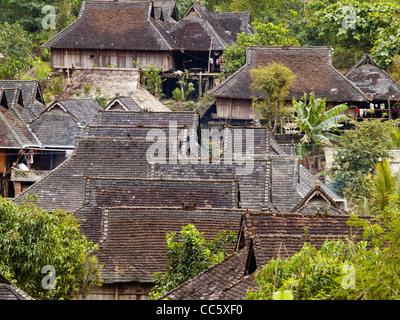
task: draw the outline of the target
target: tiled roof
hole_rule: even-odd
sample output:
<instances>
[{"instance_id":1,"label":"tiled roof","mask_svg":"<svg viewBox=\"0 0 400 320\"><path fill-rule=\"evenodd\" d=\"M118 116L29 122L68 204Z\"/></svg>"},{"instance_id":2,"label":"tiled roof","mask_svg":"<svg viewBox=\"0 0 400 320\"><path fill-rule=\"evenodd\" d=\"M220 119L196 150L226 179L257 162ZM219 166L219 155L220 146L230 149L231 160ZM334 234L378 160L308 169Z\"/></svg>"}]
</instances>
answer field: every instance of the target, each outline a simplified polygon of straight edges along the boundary
<instances>
[{"instance_id":1,"label":"tiled roof","mask_svg":"<svg viewBox=\"0 0 400 320\"><path fill-rule=\"evenodd\" d=\"M179 161L175 164L171 163L162 164L158 163L154 164L154 172L152 172L152 177L170 179L182 178L189 179L208 179L212 180L229 179L235 179L239 180L240 200L241 208L258 209L263 208L270 211L275 211L267 199L268 194L267 191L268 178L267 174L268 166L268 161L260 160L256 160L252 163L248 163L247 171L241 171L243 164L239 165L236 160L228 159L219 163L206 163L199 159L196 164L194 161Z\"/></svg>"},{"instance_id":2,"label":"tiled roof","mask_svg":"<svg viewBox=\"0 0 400 320\"><path fill-rule=\"evenodd\" d=\"M359 87L364 92L375 100L387 101L390 100L396 100L400 99L400 84L396 81L386 72L382 69L368 56L364 56L361 60L346 73L345 76Z\"/></svg>"},{"instance_id":3,"label":"tiled roof","mask_svg":"<svg viewBox=\"0 0 400 320\"><path fill-rule=\"evenodd\" d=\"M139 112L143 111L141 107L135 102L135 100L130 97L117 97L108 103L108 104L105 109L106 110L114 110L115 106L120 106L123 110L128 111L134 111Z\"/></svg>"},{"instance_id":4,"label":"tiled roof","mask_svg":"<svg viewBox=\"0 0 400 320\"><path fill-rule=\"evenodd\" d=\"M231 139L235 139L235 136L239 137L239 141L242 141L242 154L249 152L253 152L256 157L268 159L270 162L269 174L270 178L270 192L266 191L266 195L270 194L270 200L275 207L281 212L291 212L300 201L305 197L309 196L308 193L315 188L315 184L318 183L320 187L329 198L335 201L343 201L343 199L337 195L327 186L318 179L309 171L300 164L297 157L286 153L271 135L269 129L262 127L227 127L231 135ZM225 133L224 140L228 140L228 135ZM228 149L224 143L224 153ZM249 144L251 140L253 144L251 149Z\"/></svg>"},{"instance_id":5,"label":"tiled roof","mask_svg":"<svg viewBox=\"0 0 400 320\"><path fill-rule=\"evenodd\" d=\"M254 274L250 275L245 273L248 254L248 250L244 248L230 255L220 262L207 269L192 279L177 287L166 294L161 299L166 298L169 300L245 300L247 289L255 289L257 286L254 279Z\"/></svg>"},{"instance_id":6,"label":"tiled roof","mask_svg":"<svg viewBox=\"0 0 400 320\"><path fill-rule=\"evenodd\" d=\"M46 147L66 146L74 147L75 137L80 134L83 127L95 117L100 109L96 102L91 99L73 99L75 100L57 101L53 103L44 111L30 123L30 127L42 143Z\"/></svg>"},{"instance_id":7,"label":"tiled roof","mask_svg":"<svg viewBox=\"0 0 400 320\"><path fill-rule=\"evenodd\" d=\"M57 48L104 49L143 50L161 50L166 51L175 49L177 47L168 34L159 27L155 19L151 17L152 6L152 2L139 1L137 2L119 2L83 1L81 10L77 20L68 27L44 44L44 47Z\"/></svg>"},{"instance_id":8,"label":"tiled roof","mask_svg":"<svg viewBox=\"0 0 400 320\"><path fill-rule=\"evenodd\" d=\"M86 180L84 205L75 213L75 217L79 219L80 228L89 239L98 242L101 235L102 208L106 207L127 206L158 207L170 207L221 208L238 208L238 186L236 181L232 180L170 180L164 179L160 180L154 179L101 178L89 177Z\"/></svg>"},{"instance_id":9,"label":"tiled roof","mask_svg":"<svg viewBox=\"0 0 400 320\"><path fill-rule=\"evenodd\" d=\"M301 165L299 165L299 179L298 190L303 197L306 197L308 192L314 188L316 183L321 181L315 177L311 172ZM270 141L271 153L283 156L287 155L286 153L280 146L275 139L271 138ZM345 200L340 197L333 191L327 186L321 182L321 187L331 198L337 202L342 202Z\"/></svg>"},{"instance_id":10,"label":"tiled roof","mask_svg":"<svg viewBox=\"0 0 400 320\"><path fill-rule=\"evenodd\" d=\"M13 284L10 282L0 274L0 300L32 300L34 299L18 288Z\"/></svg>"},{"instance_id":11,"label":"tiled roof","mask_svg":"<svg viewBox=\"0 0 400 320\"><path fill-rule=\"evenodd\" d=\"M23 201L24 194L35 194L40 195L41 199L36 204L48 211L59 208L64 209L69 212L74 212L82 206L84 200L85 188L85 177L90 176L99 176L113 178L147 178L150 174L150 166L146 157L146 150L155 142L137 138L85 137L76 137L74 153L66 160L41 180L34 184L29 188L18 195L13 201L19 202Z\"/></svg>"},{"instance_id":12,"label":"tiled roof","mask_svg":"<svg viewBox=\"0 0 400 320\"><path fill-rule=\"evenodd\" d=\"M280 257L287 258L298 252L303 246L307 242L319 249L325 240L345 240L350 234L350 228L345 222L350 219L348 215L341 215L319 214L309 215L289 213L278 214L258 211L250 211L245 213L241 229L242 233L239 239L243 237L244 241L240 243L236 252L224 260L200 273L199 275L175 288L162 297L172 300L183 300L187 299L196 300L246 300L247 289L256 289L257 285L254 278L256 268L260 270L270 259ZM351 234L355 235L353 229ZM250 267L253 261L254 266Z\"/></svg>"},{"instance_id":13,"label":"tiled roof","mask_svg":"<svg viewBox=\"0 0 400 320\"><path fill-rule=\"evenodd\" d=\"M45 103L42 95L41 90L39 83L35 80L0 80L0 89L5 89L9 106L11 110L19 116L19 118L27 124L35 117L39 115L45 108ZM22 96L19 98L20 94Z\"/></svg>"},{"instance_id":14,"label":"tiled roof","mask_svg":"<svg viewBox=\"0 0 400 320\"><path fill-rule=\"evenodd\" d=\"M226 31L208 11L203 4L196 3L192 5L178 23L172 27L170 33L178 45L181 50L209 51L211 42L212 40L212 50L226 50L226 48L234 43L234 41Z\"/></svg>"},{"instance_id":15,"label":"tiled roof","mask_svg":"<svg viewBox=\"0 0 400 320\"><path fill-rule=\"evenodd\" d=\"M244 232L247 243L253 238L255 255L257 263L257 267L264 265L271 259L279 256L283 258L289 257L300 250L306 241L319 248L325 240L336 240L340 239L344 240L350 236L350 227L345 223L351 218L346 214L337 215L323 214L316 214L312 215L308 214L291 213L271 214L263 212L257 213L252 212L244 215Z\"/></svg>"},{"instance_id":16,"label":"tiled roof","mask_svg":"<svg viewBox=\"0 0 400 320\"><path fill-rule=\"evenodd\" d=\"M211 15L218 23L224 30L228 31L231 38L236 41L238 33L244 33L248 35L253 33L253 30L251 26L250 16L250 12L212 12Z\"/></svg>"},{"instance_id":17,"label":"tiled roof","mask_svg":"<svg viewBox=\"0 0 400 320\"><path fill-rule=\"evenodd\" d=\"M322 187L320 182L316 182L315 187L311 189L307 195L296 205L292 212L299 212L305 214L309 213L310 214L314 214L319 211L324 212L331 214L347 214L334 199L333 200Z\"/></svg>"},{"instance_id":18,"label":"tiled roof","mask_svg":"<svg viewBox=\"0 0 400 320\"><path fill-rule=\"evenodd\" d=\"M155 16L156 19L160 19L161 11L165 22L169 23L174 24L179 20L178 14L175 1L170 1L164 0L162 1L154 1L153 4L154 4Z\"/></svg>"},{"instance_id":19,"label":"tiled roof","mask_svg":"<svg viewBox=\"0 0 400 320\"><path fill-rule=\"evenodd\" d=\"M198 231L204 233L204 237L208 241L212 240L219 231L231 231L238 232L241 218L241 210L223 209L206 209L184 210L172 207L164 208L132 207L103 208L102 237L99 243L99 252L97 256L99 263L104 265L101 272L104 283L139 281L153 283L153 273L165 271L167 259L167 248L165 237L167 232L179 232L181 228L189 223L195 225Z\"/></svg>"},{"instance_id":20,"label":"tiled roof","mask_svg":"<svg viewBox=\"0 0 400 320\"><path fill-rule=\"evenodd\" d=\"M10 105L7 98L6 92L7 90L0 89L0 101L1 99L0 108L0 147L5 148L14 148L19 149L30 146L30 147L39 146L40 143L21 119L17 115L17 114L10 109Z\"/></svg>"},{"instance_id":21,"label":"tiled roof","mask_svg":"<svg viewBox=\"0 0 400 320\"><path fill-rule=\"evenodd\" d=\"M192 112L143 112L121 111L100 111L98 115L92 123L99 125L123 125L134 126L138 125L149 126L157 126L164 127L168 126L179 127L187 125L190 128L197 129L199 125L199 114Z\"/></svg>"},{"instance_id":22,"label":"tiled roof","mask_svg":"<svg viewBox=\"0 0 400 320\"><path fill-rule=\"evenodd\" d=\"M340 74L333 66L331 60L331 49L327 47L307 47L303 46L289 47L261 46L252 46L247 48L246 55L246 64L235 73L209 92L212 96L250 99L257 95L252 92L250 85L252 82L251 76L249 71L260 66L265 66L269 63L275 62L284 64L287 67L297 76L288 94L287 99L292 100L292 98L301 99L306 92L309 95L312 91L316 97L332 101L354 102L359 101L367 102L370 98L362 92L357 86L345 77Z\"/></svg>"},{"instance_id":23,"label":"tiled roof","mask_svg":"<svg viewBox=\"0 0 400 320\"><path fill-rule=\"evenodd\" d=\"M170 127L148 126L140 126L118 125L98 125L88 124L85 129L84 132L86 136L107 137L129 137L146 138L147 134L152 130L162 131L166 138L169 136ZM178 132L187 127L175 127Z\"/></svg>"}]
</instances>

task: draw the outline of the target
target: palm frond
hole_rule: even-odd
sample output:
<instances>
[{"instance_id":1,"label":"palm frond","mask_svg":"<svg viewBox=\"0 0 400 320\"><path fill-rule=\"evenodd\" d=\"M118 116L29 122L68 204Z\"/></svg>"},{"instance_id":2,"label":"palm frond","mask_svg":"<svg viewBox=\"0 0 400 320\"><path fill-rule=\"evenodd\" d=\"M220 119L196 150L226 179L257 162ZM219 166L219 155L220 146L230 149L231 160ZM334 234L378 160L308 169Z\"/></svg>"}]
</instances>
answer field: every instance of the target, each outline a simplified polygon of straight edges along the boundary
<instances>
[{"instance_id":1,"label":"palm frond","mask_svg":"<svg viewBox=\"0 0 400 320\"><path fill-rule=\"evenodd\" d=\"M379 210L383 210L388 204L389 206L390 196L394 194L395 189L396 185L396 181L392 175L389 163L387 159L382 162L377 164L376 167L374 176L373 181L373 188L372 197L371 201L373 206Z\"/></svg>"}]
</instances>

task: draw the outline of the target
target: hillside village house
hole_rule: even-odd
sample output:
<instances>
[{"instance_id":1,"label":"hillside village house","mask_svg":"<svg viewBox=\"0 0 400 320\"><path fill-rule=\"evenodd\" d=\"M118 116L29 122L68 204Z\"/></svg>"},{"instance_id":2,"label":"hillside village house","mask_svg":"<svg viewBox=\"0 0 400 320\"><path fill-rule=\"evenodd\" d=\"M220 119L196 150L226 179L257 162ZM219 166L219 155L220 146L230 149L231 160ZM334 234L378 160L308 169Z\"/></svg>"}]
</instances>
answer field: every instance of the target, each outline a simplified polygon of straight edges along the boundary
<instances>
[{"instance_id":1,"label":"hillside village house","mask_svg":"<svg viewBox=\"0 0 400 320\"><path fill-rule=\"evenodd\" d=\"M246 64L216 87L209 91L209 94L216 98L216 103L205 113L206 121L223 122L233 124L240 124L249 123L255 119L251 108L253 96L258 97L250 88L251 80L250 70L274 62L280 63L291 69L296 78L286 98L287 103L291 103L292 99L300 100L306 92L308 96L313 92L317 98L326 99L328 109L338 104L347 103L350 107L348 114L355 116L355 108L369 103L369 96L332 66L331 47L309 47L299 46L289 47L259 46L251 46L246 49Z\"/></svg>"},{"instance_id":2,"label":"hillside village house","mask_svg":"<svg viewBox=\"0 0 400 320\"><path fill-rule=\"evenodd\" d=\"M86 124L96 116L100 108L92 99L77 99L62 101L56 101L47 107L44 102L41 89L37 81L26 80L20 81L0 80L0 167L2 175L1 180L1 196L9 198L14 197L47 174L51 170L61 164L70 154L74 148L75 137L84 129Z\"/></svg>"},{"instance_id":3,"label":"hillside village house","mask_svg":"<svg viewBox=\"0 0 400 320\"><path fill-rule=\"evenodd\" d=\"M244 32L248 34L252 32L249 13L209 13L203 4L199 3L193 4L183 16L179 19L174 1L83 1L77 20L47 42L43 46L51 49L51 65L54 70L63 72L72 73L77 69L118 68L132 68L145 67L151 64L157 69L162 68L166 81L163 85L165 94L169 95L176 86L178 78L176 71L191 70L191 77L199 81L208 79L208 85L213 86L214 72L218 72L221 64L221 54L229 46L233 44L238 33ZM204 73L201 80L196 75L200 72Z\"/></svg>"},{"instance_id":4,"label":"hillside village house","mask_svg":"<svg viewBox=\"0 0 400 320\"><path fill-rule=\"evenodd\" d=\"M2 174L1 179L1 196L6 197L13 197L15 193L19 193L22 189L22 184L17 174L18 168L13 167L13 163L21 163L29 167L35 165L39 155L34 152L40 148L40 142L28 126L29 121L38 115L44 110L45 106L40 87L37 81L22 81L0 80L0 170ZM26 178L30 184L37 180L41 172L38 170L36 177ZM43 162L49 156L45 154L41 154Z\"/></svg>"},{"instance_id":5,"label":"hillside village house","mask_svg":"<svg viewBox=\"0 0 400 320\"><path fill-rule=\"evenodd\" d=\"M365 119L377 118L381 118L385 116L388 118L395 119L400 118L398 114L400 107L399 103L400 99L400 84L396 81L386 72L381 68L367 55L366 55L349 70L345 73L345 77L350 80L366 94L371 98L370 102L361 106L356 111L357 120L361 121Z\"/></svg>"}]
</instances>

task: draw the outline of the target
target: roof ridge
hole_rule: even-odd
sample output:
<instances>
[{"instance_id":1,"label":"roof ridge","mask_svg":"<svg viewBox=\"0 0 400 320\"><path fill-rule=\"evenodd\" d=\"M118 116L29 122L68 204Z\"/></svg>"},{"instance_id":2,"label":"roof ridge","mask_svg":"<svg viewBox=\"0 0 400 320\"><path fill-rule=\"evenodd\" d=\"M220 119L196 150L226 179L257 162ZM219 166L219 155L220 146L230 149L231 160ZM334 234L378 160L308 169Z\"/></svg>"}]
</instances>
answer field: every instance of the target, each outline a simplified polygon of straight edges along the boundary
<instances>
[{"instance_id":1,"label":"roof ridge","mask_svg":"<svg viewBox=\"0 0 400 320\"><path fill-rule=\"evenodd\" d=\"M162 178L163 179L155 178L124 178L106 177L86 176L85 179L92 180L114 181L159 181L172 182L170 181L177 182L196 182L217 183L227 183L238 182L238 180L236 179L220 179L222 180L216 179L190 179Z\"/></svg>"},{"instance_id":2,"label":"roof ridge","mask_svg":"<svg viewBox=\"0 0 400 320\"><path fill-rule=\"evenodd\" d=\"M114 210L157 210L167 210L188 211L215 211L236 212L245 212L243 213L250 211L250 209L236 208L228 208L220 207L222 208L217 208L211 207L213 208L195 207L194 209L188 210L183 209L182 206L156 206L158 207L150 206L105 206L100 208L103 208L101 209ZM255 210L257 209L252 209Z\"/></svg>"}]
</instances>

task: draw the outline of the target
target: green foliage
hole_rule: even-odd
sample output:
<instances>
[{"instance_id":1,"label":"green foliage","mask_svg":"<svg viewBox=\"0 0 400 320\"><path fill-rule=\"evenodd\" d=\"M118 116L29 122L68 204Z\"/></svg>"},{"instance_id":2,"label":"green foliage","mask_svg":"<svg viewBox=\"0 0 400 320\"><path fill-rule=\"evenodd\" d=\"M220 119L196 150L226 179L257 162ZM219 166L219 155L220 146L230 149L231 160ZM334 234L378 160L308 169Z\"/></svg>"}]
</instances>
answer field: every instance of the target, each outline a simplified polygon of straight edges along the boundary
<instances>
[{"instance_id":1,"label":"green foliage","mask_svg":"<svg viewBox=\"0 0 400 320\"><path fill-rule=\"evenodd\" d=\"M59 77L53 77L47 81L43 92L45 102L47 103L51 101L63 92L65 86L65 82L63 77L61 76L57 76Z\"/></svg>"},{"instance_id":2,"label":"green foliage","mask_svg":"<svg viewBox=\"0 0 400 320\"><path fill-rule=\"evenodd\" d=\"M366 53L370 52L372 57L381 67L385 67L391 63L393 55L399 52L400 46L399 20L400 14L400 4L395 1L376 2L358 1L350 0L348 1L340 1L331 5L320 11L316 12L315 26L319 31L319 36L328 44L334 47L338 47L354 51L354 60L349 63L354 63L361 53ZM352 21L354 21L355 25L351 25Z\"/></svg>"},{"instance_id":3,"label":"green foliage","mask_svg":"<svg viewBox=\"0 0 400 320\"><path fill-rule=\"evenodd\" d=\"M31 36L17 23L13 24L3 23L0 26L0 44L1 52L5 57L0 64L0 79L13 79L25 72L31 67L32 60L30 58L31 51L33 47L33 42Z\"/></svg>"},{"instance_id":4,"label":"green foliage","mask_svg":"<svg viewBox=\"0 0 400 320\"><path fill-rule=\"evenodd\" d=\"M50 77L53 71L49 64L44 62L40 57L35 57L34 59L30 58L30 63L34 72L35 77L31 78L27 76L23 76L21 80L29 80L33 79L37 80L42 87L43 87L45 83Z\"/></svg>"},{"instance_id":5,"label":"green foliage","mask_svg":"<svg viewBox=\"0 0 400 320\"><path fill-rule=\"evenodd\" d=\"M384 161L377 163L373 175L368 174L365 180L365 184L368 189L368 194L362 199L356 202L354 210L358 215L379 215L388 207L398 210L400 209L400 173L393 174L388 160L384 158Z\"/></svg>"},{"instance_id":6,"label":"green foliage","mask_svg":"<svg viewBox=\"0 0 400 320\"><path fill-rule=\"evenodd\" d=\"M353 227L353 234L363 234L357 243L353 238L347 242L339 241L326 241L319 250L306 243L300 252L287 259L273 259L259 271L257 271L255 278L260 289L254 291L248 290L247 299L273 299L275 293L291 292L295 300L388 300L400 298L400 240L400 213L398 208L390 205L381 211L381 216L367 220L352 214L347 224Z\"/></svg>"},{"instance_id":7,"label":"green foliage","mask_svg":"<svg viewBox=\"0 0 400 320\"><path fill-rule=\"evenodd\" d=\"M0 272L3 273L21 289L37 299L71 299L86 295L93 287L101 284L100 271L96 257L93 255L98 249L97 245L87 241L85 237L79 231L77 220L72 216L61 210L56 210L51 213L46 212L34 204L35 199L31 197L22 205L0 198ZM55 289L43 289L42 282L45 275L41 273L43 266L52 265L56 270Z\"/></svg>"},{"instance_id":8,"label":"green foliage","mask_svg":"<svg viewBox=\"0 0 400 320\"><path fill-rule=\"evenodd\" d=\"M400 80L400 55L395 53L392 59L392 63L389 65L387 70L391 76L392 77L397 81L399 82Z\"/></svg>"},{"instance_id":9,"label":"green foliage","mask_svg":"<svg viewBox=\"0 0 400 320\"><path fill-rule=\"evenodd\" d=\"M253 26L254 28L254 34L250 35L238 34L237 41L224 52L222 56L223 66L220 68L228 74L231 74L245 64L246 46L262 45L291 46L299 45L299 42L291 35L290 30L286 29L283 25L275 25L271 23L267 23L255 22Z\"/></svg>"},{"instance_id":10,"label":"green foliage","mask_svg":"<svg viewBox=\"0 0 400 320\"><path fill-rule=\"evenodd\" d=\"M353 259L353 251L350 246L342 241L325 241L320 250L318 250L309 243L305 243L302 249L291 257L287 259L278 258L272 259L256 273L255 279L259 289L254 291L248 289L246 299L251 300L269 300L281 298L292 298L298 300L330 300L335 298L332 291L340 289L342 278L343 280L342 270L343 266L350 264ZM365 251L365 243L356 244L356 252L359 254Z\"/></svg>"},{"instance_id":11,"label":"green foliage","mask_svg":"<svg viewBox=\"0 0 400 320\"><path fill-rule=\"evenodd\" d=\"M283 65L278 63L271 63L264 67L260 67L250 70L251 77L252 79L251 88L254 94L258 96L257 98L253 98L253 110L261 115L267 122L269 127L275 132L278 124L278 121L285 117L288 113L286 106L283 99L288 95L289 90L296 76L293 73L290 69Z\"/></svg>"},{"instance_id":12,"label":"green foliage","mask_svg":"<svg viewBox=\"0 0 400 320\"><path fill-rule=\"evenodd\" d=\"M180 239L176 242L177 232L167 233L166 240L168 249L167 272L154 274L155 285L150 294L150 299L156 299L186 281L192 278L210 266L222 260L228 253L226 250L226 245L233 244L236 239L234 232L220 232L212 241L208 242L204 239L203 233L198 232L194 225L189 224L181 228L179 235Z\"/></svg>"},{"instance_id":13,"label":"green foliage","mask_svg":"<svg viewBox=\"0 0 400 320\"><path fill-rule=\"evenodd\" d=\"M12 24L18 22L25 30L31 33L37 33L43 30L42 27L42 20L46 15L42 13L43 6L48 5L54 6L56 10L57 20L56 26L58 31L60 31L72 22L78 14L82 0L48 0L44 1L40 0L26 0L22 1L18 0L2 0L0 3L0 20Z\"/></svg>"},{"instance_id":14,"label":"green foliage","mask_svg":"<svg viewBox=\"0 0 400 320\"><path fill-rule=\"evenodd\" d=\"M189 81L189 72L188 70L184 70L184 72L178 74L179 80L178 79L177 83L179 86L179 88L175 88L172 94L173 94L173 99L177 100L182 102L187 100L191 93L193 93L195 90L193 82ZM178 91L179 89L180 93Z\"/></svg>"},{"instance_id":15,"label":"green foliage","mask_svg":"<svg viewBox=\"0 0 400 320\"><path fill-rule=\"evenodd\" d=\"M293 100L294 113L293 118L304 135L301 139L298 145L297 152L300 158L303 159L308 154L321 145L331 145L331 140L336 141L338 136L332 133L332 131L337 131L344 121L352 119L345 115L339 115L344 111L348 110L348 106L345 104L341 104L334 107L328 111L326 111L326 101L323 99L317 99L312 92L308 101L307 100L307 94L299 101Z\"/></svg>"},{"instance_id":16,"label":"green foliage","mask_svg":"<svg viewBox=\"0 0 400 320\"><path fill-rule=\"evenodd\" d=\"M394 122L388 121L382 122L377 120L354 123L355 129L343 131L338 140L339 144L334 146L334 155L332 165L325 171L331 181L332 186L336 191L346 195L349 201L359 198L369 197L368 185L366 184L367 174L372 174L375 168L376 164L386 158L390 158L389 150L393 147L393 142L391 138Z\"/></svg>"},{"instance_id":17,"label":"green foliage","mask_svg":"<svg viewBox=\"0 0 400 320\"><path fill-rule=\"evenodd\" d=\"M146 90L147 90L153 95L157 97L161 97L162 95L162 89L161 85L167 79L162 79L161 75L162 73L163 67L161 67L157 69L154 65L150 63L150 64L144 67L141 66L137 63L136 63L142 71L142 82Z\"/></svg>"},{"instance_id":18,"label":"green foliage","mask_svg":"<svg viewBox=\"0 0 400 320\"><path fill-rule=\"evenodd\" d=\"M90 94L91 88L91 84L85 84L83 87L83 91L85 96L88 97Z\"/></svg>"},{"instance_id":19,"label":"green foliage","mask_svg":"<svg viewBox=\"0 0 400 320\"><path fill-rule=\"evenodd\" d=\"M103 108L105 108L109 102L110 102L111 98L109 95L102 93L102 89L100 87L96 87L95 92L94 100L95 100L97 104Z\"/></svg>"}]
</instances>

